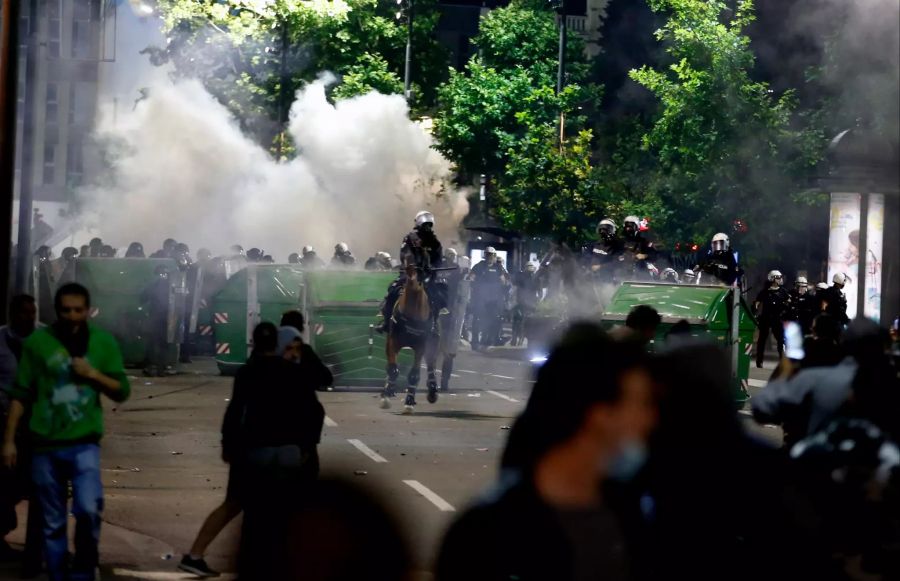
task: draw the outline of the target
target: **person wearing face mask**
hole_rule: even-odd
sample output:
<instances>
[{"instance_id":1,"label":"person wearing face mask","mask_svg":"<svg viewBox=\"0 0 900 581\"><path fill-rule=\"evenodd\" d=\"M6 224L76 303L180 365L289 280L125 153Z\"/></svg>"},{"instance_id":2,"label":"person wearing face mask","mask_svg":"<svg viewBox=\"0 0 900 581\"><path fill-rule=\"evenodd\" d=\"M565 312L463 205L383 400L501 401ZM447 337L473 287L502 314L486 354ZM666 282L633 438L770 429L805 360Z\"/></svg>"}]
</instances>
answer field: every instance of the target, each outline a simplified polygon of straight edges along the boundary
<instances>
[{"instance_id":1,"label":"person wearing face mask","mask_svg":"<svg viewBox=\"0 0 900 581\"><path fill-rule=\"evenodd\" d=\"M762 368L767 341L770 333L775 336L779 358L784 352L784 333L783 322L788 315L791 307L791 296L783 286L783 276L779 270L771 270L767 276L769 286L759 293L754 304L757 315L759 331L756 350L756 368Z\"/></svg>"},{"instance_id":2,"label":"person wearing face mask","mask_svg":"<svg viewBox=\"0 0 900 581\"><path fill-rule=\"evenodd\" d=\"M51 327L34 331L24 343L14 385L10 393L12 401L2 447L2 461L6 468L14 468L18 463L17 428L28 406L31 410L28 427L34 450L31 475L42 512L45 557L48 577L52 581L94 579L97 566L103 499L100 465L100 442L103 432L102 394L116 402L123 402L129 397L130 387L123 365L121 352L113 336L89 323L90 295L86 288L74 282L58 288L54 303L58 319ZM75 555L69 559L67 525L70 513L75 519ZM67 492L71 485L72 509L67 508Z\"/></svg>"},{"instance_id":3,"label":"person wearing face mask","mask_svg":"<svg viewBox=\"0 0 900 581\"><path fill-rule=\"evenodd\" d=\"M817 314L815 297L808 292L808 282L806 277L798 276L794 285L794 289L790 291L790 307L786 318L797 322L800 326L804 336L809 335L812 329L813 320Z\"/></svg>"},{"instance_id":4,"label":"person wearing face mask","mask_svg":"<svg viewBox=\"0 0 900 581\"><path fill-rule=\"evenodd\" d=\"M639 516L638 503L627 501L623 491L641 468L646 454L644 444L656 420L654 389L646 364L647 356L638 344L612 341L602 329L592 323L578 323L571 327L540 370L528 404L514 425L503 458L500 483L453 523L443 542L436 568L436 581L505 581L511 579L538 581L626 580L641 561L634 553L640 547L633 536Z\"/></svg>"}]
</instances>

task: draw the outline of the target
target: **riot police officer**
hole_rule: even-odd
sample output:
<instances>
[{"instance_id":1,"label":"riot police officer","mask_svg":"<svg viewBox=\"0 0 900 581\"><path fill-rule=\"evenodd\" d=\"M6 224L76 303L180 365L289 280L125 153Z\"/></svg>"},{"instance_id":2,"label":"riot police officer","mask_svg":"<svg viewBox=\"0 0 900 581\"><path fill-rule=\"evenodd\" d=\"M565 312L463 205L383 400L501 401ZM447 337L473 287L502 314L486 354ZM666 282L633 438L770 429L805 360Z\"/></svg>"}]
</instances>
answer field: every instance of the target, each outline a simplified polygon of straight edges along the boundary
<instances>
[{"instance_id":1,"label":"riot police officer","mask_svg":"<svg viewBox=\"0 0 900 581\"><path fill-rule=\"evenodd\" d=\"M126 251L125 258L145 258L144 249L142 244L136 241L131 243Z\"/></svg>"},{"instance_id":2,"label":"riot police officer","mask_svg":"<svg viewBox=\"0 0 900 581\"><path fill-rule=\"evenodd\" d=\"M849 319L847 315L847 300L842 289L843 289L849 278L845 273L834 273L832 281L832 286L817 292L816 297L819 303L819 311L827 313L832 316L843 325L849 324Z\"/></svg>"},{"instance_id":3,"label":"riot police officer","mask_svg":"<svg viewBox=\"0 0 900 581\"><path fill-rule=\"evenodd\" d=\"M262 250L258 248L252 248L247 251L246 257L248 262L258 263L262 261L264 254Z\"/></svg>"},{"instance_id":4,"label":"riot police officer","mask_svg":"<svg viewBox=\"0 0 900 581\"><path fill-rule=\"evenodd\" d=\"M150 258L173 258L177 243L173 238L168 238L164 240L162 248L151 255Z\"/></svg>"},{"instance_id":5,"label":"riot police officer","mask_svg":"<svg viewBox=\"0 0 900 581\"><path fill-rule=\"evenodd\" d=\"M696 275L693 269L685 269L682 274L681 279L681 284L690 285L696 285Z\"/></svg>"},{"instance_id":6,"label":"riot police officer","mask_svg":"<svg viewBox=\"0 0 900 581\"><path fill-rule=\"evenodd\" d=\"M355 265L356 259L353 255L348 245L344 242L340 242L335 247L333 256L331 260L331 267L349 267Z\"/></svg>"},{"instance_id":7,"label":"riot police officer","mask_svg":"<svg viewBox=\"0 0 900 581\"><path fill-rule=\"evenodd\" d=\"M436 319L438 314L446 314L447 292L446 285L427 275L430 269L440 267L443 261L443 248L434 231L434 215L427 211L419 211L415 217L413 230L404 237L400 251L400 260L401 272L397 279L390 285L382 306L381 314L383 321L377 331L382 332L386 330L395 305L406 279L405 267L413 266L426 274L426 290Z\"/></svg>"},{"instance_id":8,"label":"riot police officer","mask_svg":"<svg viewBox=\"0 0 900 581\"><path fill-rule=\"evenodd\" d=\"M783 323L790 308L790 296L787 290L783 288L783 276L779 270L771 270L767 276L769 286L761 291L756 298L755 305L757 315L759 335L757 343L756 362L757 368L762 368L766 345L769 334L773 334L776 340L779 356L783 355L784 345L784 332Z\"/></svg>"},{"instance_id":9,"label":"riot police officer","mask_svg":"<svg viewBox=\"0 0 900 581\"><path fill-rule=\"evenodd\" d=\"M504 268L497 259L497 251L492 247L487 247L484 252L484 259L472 267L469 278L472 282L472 306L474 315L472 329L472 348L476 349L486 344L491 345L495 343L499 336L500 317L504 306L504 286L508 280L508 276Z\"/></svg>"},{"instance_id":10,"label":"riot police officer","mask_svg":"<svg viewBox=\"0 0 900 581\"><path fill-rule=\"evenodd\" d=\"M314 246L308 245L302 248L300 263L303 268L307 270L317 270L325 267L325 262L318 256Z\"/></svg>"},{"instance_id":11,"label":"riot police officer","mask_svg":"<svg viewBox=\"0 0 900 581\"><path fill-rule=\"evenodd\" d=\"M674 284L680 284L680 280L677 271L670 267L663 270L660 276L660 281L665 283Z\"/></svg>"},{"instance_id":12,"label":"riot police officer","mask_svg":"<svg viewBox=\"0 0 900 581\"><path fill-rule=\"evenodd\" d=\"M148 312L148 321L146 363L144 374L148 376L163 376L166 372L168 367L168 334L170 299L172 284L170 280L170 273L166 265L160 264L155 269L155 278L142 293L141 300Z\"/></svg>"},{"instance_id":13,"label":"riot police officer","mask_svg":"<svg viewBox=\"0 0 900 581\"><path fill-rule=\"evenodd\" d=\"M622 255L625 260L621 260L624 270L623 277L638 280L644 280L652 278L651 273L656 268L652 265L656 260L657 252L652 242L645 237L640 231L640 219L634 215L626 217L623 223L624 238L623 243L624 251Z\"/></svg>"},{"instance_id":14,"label":"riot police officer","mask_svg":"<svg viewBox=\"0 0 900 581\"><path fill-rule=\"evenodd\" d=\"M738 265L736 253L730 247L730 239L725 233L718 233L713 236L710 249L704 262L693 270L700 270L704 273L713 277L719 282L730 287L744 273Z\"/></svg>"},{"instance_id":15,"label":"riot police officer","mask_svg":"<svg viewBox=\"0 0 900 581\"><path fill-rule=\"evenodd\" d=\"M533 315L541 298L542 292L540 281L537 275L537 264L529 261L523 271L517 274L513 282L516 294L516 303L513 314L511 346L521 346L526 336L525 329L528 318Z\"/></svg>"},{"instance_id":16,"label":"riot police officer","mask_svg":"<svg viewBox=\"0 0 900 581\"><path fill-rule=\"evenodd\" d=\"M794 287L790 292L790 307L788 319L799 323L804 335L810 334L813 320L817 314L816 301L812 295L808 293L808 282L806 277L798 276L795 282Z\"/></svg>"},{"instance_id":17,"label":"riot police officer","mask_svg":"<svg viewBox=\"0 0 900 581\"><path fill-rule=\"evenodd\" d=\"M624 242L616 236L617 227L611 219L604 219L599 222L596 230L597 240L584 249L585 260L591 273L603 282L615 282L617 278L617 270L620 262L624 260Z\"/></svg>"},{"instance_id":18,"label":"riot police officer","mask_svg":"<svg viewBox=\"0 0 900 581\"><path fill-rule=\"evenodd\" d=\"M378 251L376 255L367 259L364 269L370 271L389 271L393 269L393 263L390 254L384 251Z\"/></svg>"}]
</instances>

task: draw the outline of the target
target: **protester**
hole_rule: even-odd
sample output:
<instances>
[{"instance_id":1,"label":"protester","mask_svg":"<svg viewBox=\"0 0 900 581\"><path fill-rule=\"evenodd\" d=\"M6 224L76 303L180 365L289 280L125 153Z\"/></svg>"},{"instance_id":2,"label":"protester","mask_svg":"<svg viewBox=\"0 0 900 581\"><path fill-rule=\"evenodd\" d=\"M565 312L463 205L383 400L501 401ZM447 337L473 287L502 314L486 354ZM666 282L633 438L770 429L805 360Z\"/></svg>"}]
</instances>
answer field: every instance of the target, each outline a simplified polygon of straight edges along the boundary
<instances>
[{"instance_id":1,"label":"protester","mask_svg":"<svg viewBox=\"0 0 900 581\"><path fill-rule=\"evenodd\" d=\"M619 580L628 578L629 566L640 561L628 554L639 545L627 542L637 511L636 504L616 502L615 482L628 482L642 466L644 444L655 420L652 383L644 364L646 355L637 343L613 343L600 328L590 323L574 324L540 370L528 404L512 430L503 463L505 469L498 488L460 516L446 535L436 568L437 581L518 579L563 581L587 579Z\"/></svg>"},{"instance_id":2,"label":"protester","mask_svg":"<svg viewBox=\"0 0 900 581\"><path fill-rule=\"evenodd\" d=\"M635 331L645 345L649 345L655 339L657 331L662 319L658 312L652 307L645 305L636 305L629 313L626 318L625 323L626 327Z\"/></svg>"},{"instance_id":3,"label":"protester","mask_svg":"<svg viewBox=\"0 0 900 581\"><path fill-rule=\"evenodd\" d=\"M804 369L794 375L793 364L785 358L781 363L781 375L772 381L751 400L754 418L757 422L781 424L785 429L785 444L788 448L801 439L823 429L846 403L851 396L854 379L863 365L877 365L880 373L882 363L888 359L878 325L865 319L856 319L845 332L844 349L845 357L835 366Z\"/></svg>"},{"instance_id":4,"label":"protester","mask_svg":"<svg viewBox=\"0 0 900 581\"><path fill-rule=\"evenodd\" d=\"M41 533L40 510L35 497L30 494L32 488L29 473L31 462L31 450L21 426L16 437L19 455L17 466L13 470L0 465L0 561L22 560L24 577L36 576L40 572L41 562ZM37 312L34 298L28 295L17 295L11 299L8 311L8 325L0 327L0 434L4 433L7 418L11 403L10 393L13 387L17 366L22 354L24 341L33 333L36 327ZM16 506L21 499L30 496L24 554L14 550L3 538L17 528Z\"/></svg>"},{"instance_id":5,"label":"protester","mask_svg":"<svg viewBox=\"0 0 900 581\"><path fill-rule=\"evenodd\" d=\"M34 447L32 475L43 514L44 547L48 576L51 581L70 581L93 580L97 566L103 496L100 474L100 442L103 432L103 414L100 402L100 393L117 402L127 400L130 390L118 345L111 335L87 322L91 296L82 285L71 283L60 287L55 298L57 320L52 327L36 331L25 341L12 394L13 399L3 441L2 456L4 465L10 468L17 465L18 450L15 440L16 431L27 406L32 410L29 428ZM68 559L67 518L67 488L70 484L72 499L71 512L75 519L75 555Z\"/></svg>"},{"instance_id":6,"label":"protester","mask_svg":"<svg viewBox=\"0 0 900 581\"><path fill-rule=\"evenodd\" d=\"M334 381L333 375L329 368L322 362L311 346L301 340L301 346L299 362L305 366L307 373L313 377L313 383L317 389L326 388L333 385ZM296 330L301 337L305 330L305 318L299 310L293 309L283 313L280 323L280 327L291 327Z\"/></svg>"},{"instance_id":7,"label":"protester","mask_svg":"<svg viewBox=\"0 0 900 581\"><path fill-rule=\"evenodd\" d=\"M242 533L242 557L239 565L240 577L250 579L278 579L278 565L285 563L285 533L288 522L286 516L304 494L304 490L318 475L317 445L320 439L325 413L315 394L315 375L310 374L307 368L278 355L279 341L286 350L301 337L295 328L276 329L271 323L260 323L254 331L254 357L236 373L232 397L225 415L222 432L223 456L227 461L239 463L244 474L242 489L237 492L245 512Z\"/></svg>"},{"instance_id":8,"label":"protester","mask_svg":"<svg viewBox=\"0 0 900 581\"><path fill-rule=\"evenodd\" d=\"M694 581L788 580L799 579L794 553L797 546L790 541L791 517L781 495L786 482L785 460L773 447L747 434L735 414L733 396L729 382L730 364L725 352L715 345L687 338L680 342L666 345L654 365L656 380L661 389L659 424L650 441L649 457L640 492L644 498L653 500L644 507L651 533L647 551L653 556L648 560L652 579L690 579Z\"/></svg>"}]
</instances>

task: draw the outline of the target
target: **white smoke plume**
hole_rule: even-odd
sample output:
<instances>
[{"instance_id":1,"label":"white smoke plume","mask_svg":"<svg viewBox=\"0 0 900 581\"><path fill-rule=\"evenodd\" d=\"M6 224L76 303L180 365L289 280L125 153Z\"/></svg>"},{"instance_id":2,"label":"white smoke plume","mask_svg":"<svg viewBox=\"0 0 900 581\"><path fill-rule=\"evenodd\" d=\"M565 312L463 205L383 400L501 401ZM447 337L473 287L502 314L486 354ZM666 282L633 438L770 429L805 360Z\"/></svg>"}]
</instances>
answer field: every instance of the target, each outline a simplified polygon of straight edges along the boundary
<instances>
[{"instance_id":1,"label":"white smoke plume","mask_svg":"<svg viewBox=\"0 0 900 581\"><path fill-rule=\"evenodd\" d=\"M149 254L168 236L221 254L232 244L261 248L280 261L310 243L327 259L337 242L347 242L361 260L383 249L395 254L402 235L412 227L414 214L423 208L435 213L437 230L447 246L459 238L458 225L468 209L464 194L452 187L450 163L431 147L432 141L421 125L409 120L407 105L401 96L373 93L332 104L326 98L327 79L323 78L299 91L291 112L289 130L299 154L295 159L280 163L240 132L236 120L196 81L162 82L150 87L148 98L126 113L102 114L96 136L107 145L110 160L101 184L81 189L79 196L83 201L85 226L93 226L108 243L123 250L130 241L141 241Z\"/></svg>"}]
</instances>

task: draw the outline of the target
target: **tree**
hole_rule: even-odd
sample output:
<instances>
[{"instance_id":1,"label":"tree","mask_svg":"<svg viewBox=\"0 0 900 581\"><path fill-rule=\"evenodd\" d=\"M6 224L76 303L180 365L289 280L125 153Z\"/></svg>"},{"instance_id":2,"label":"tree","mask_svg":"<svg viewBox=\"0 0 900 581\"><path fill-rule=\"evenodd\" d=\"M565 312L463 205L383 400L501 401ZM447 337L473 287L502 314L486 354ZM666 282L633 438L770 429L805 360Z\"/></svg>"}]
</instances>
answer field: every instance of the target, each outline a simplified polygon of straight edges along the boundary
<instances>
[{"instance_id":1,"label":"tree","mask_svg":"<svg viewBox=\"0 0 900 581\"><path fill-rule=\"evenodd\" d=\"M545 5L519 0L507 7L493 10L481 19L479 35L473 41L478 50L462 72L451 72L450 80L439 90L439 108L435 120L436 147L453 161L462 176L491 175L496 189L491 195L491 205L497 217L508 227L532 234L549 236L570 241L584 219L566 225L558 217L573 219L585 198L586 186L577 185L578 180L589 176L591 133L584 131L586 122L578 108L599 99L600 90L595 85L582 84L587 74L583 42L575 36L569 42L567 84L560 94L556 94L558 35L555 14ZM574 136L560 152L558 121L561 113L567 114L567 133Z\"/></svg>"},{"instance_id":2,"label":"tree","mask_svg":"<svg viewBox=\"0 0 900 581\"><path fill-rule=\"evenodd\" d=\"M232 112L245 130L266 145L280 138L286 119L286 111L298 89L324 72L333 72L350 85L331 94L340 99L372 90L402 92L402 85L396 83L403 71L407 31L405 24L395 18L396 4L387 0L221 0L216 2L195 0L158 0L168 41L165 47L149 47L147 51L155 64L172 63L177 76L199 78L214 96ZM436 87L446 76L446 55L432 35L438 17L435 0L420 0L416 4L413 38L415 46L413 76L421 87ZM414 107L427 111L434 103L434 90L415 91Z\"/></svg>"},{"instance_id":3,"label":"tree","mask_svg":"<svg viewBox=\"0 0 900 581\"><path fill-rule=\"evenodd\" d=\"M738 217L755 227L743 242L759 260L778 253L772 235L790 236L805 230L802 205L796 203L791 195L801 189L806 176L821 155L821 135L811 128L796 127L796 100L791 90L776 96L766 83L752 80L749 73L754 65L754 56L744 30L754 18L752 1L739 0L732 11L726 2L715 0L650 0L651 8L669 14L666 25L656 33L673 63L666 68L655 69L647 66L631 72L631 77L651 92L659 102L658 116L643 137L643 148L652 153L659 166L659 176L650 181L671 216L666 233L675 240L707 240L714 232L726 229Z\"/></svg>"}]
</instances>

